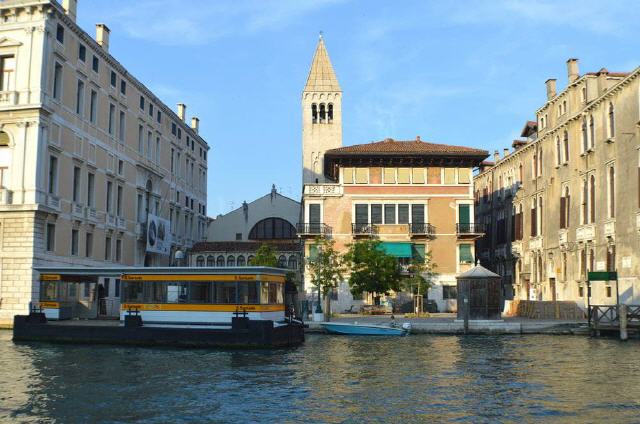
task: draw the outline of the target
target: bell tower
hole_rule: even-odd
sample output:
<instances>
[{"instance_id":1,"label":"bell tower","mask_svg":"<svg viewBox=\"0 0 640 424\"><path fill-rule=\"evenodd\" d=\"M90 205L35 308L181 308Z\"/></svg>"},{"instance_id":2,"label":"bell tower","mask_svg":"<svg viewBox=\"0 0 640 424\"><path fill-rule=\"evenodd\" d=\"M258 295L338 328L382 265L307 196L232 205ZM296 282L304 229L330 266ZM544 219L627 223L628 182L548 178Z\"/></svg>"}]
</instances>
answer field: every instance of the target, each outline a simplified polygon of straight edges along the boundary
<instances>
[{"instance_id":1,"label":"bell tower","mask_svg":"<svg viewBox=\"0 0 640 424\"><path fill-rule=\"evenodd\" d=\"M342 146L342 117L341 110L342 92L329 58L322 35L320 36L307 80L302 95L303 161L303 184L325 183L324 170L324 151Z\"/></svg>"}]
</instances>

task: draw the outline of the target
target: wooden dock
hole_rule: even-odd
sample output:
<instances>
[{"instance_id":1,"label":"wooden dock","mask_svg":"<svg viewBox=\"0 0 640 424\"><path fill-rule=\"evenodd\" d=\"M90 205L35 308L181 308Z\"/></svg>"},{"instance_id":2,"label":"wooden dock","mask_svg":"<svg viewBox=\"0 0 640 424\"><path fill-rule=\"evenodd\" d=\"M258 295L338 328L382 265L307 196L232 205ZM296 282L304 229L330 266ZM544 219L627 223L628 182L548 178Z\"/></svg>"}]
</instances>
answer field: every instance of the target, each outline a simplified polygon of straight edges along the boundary
<instances>
[{"instance_id":1,"label":"wooden dock","mask_svg":"<svg viewBox=\"0 0 640 424\"><path fill-rule=\"evenodd\" d=\"M589 308L588 318L590 334L596 337L608 335L609 336L619 336L621 340L626 340L629 335L640 337L640 305L591 305Z\"/></svg>"}]
</instances>

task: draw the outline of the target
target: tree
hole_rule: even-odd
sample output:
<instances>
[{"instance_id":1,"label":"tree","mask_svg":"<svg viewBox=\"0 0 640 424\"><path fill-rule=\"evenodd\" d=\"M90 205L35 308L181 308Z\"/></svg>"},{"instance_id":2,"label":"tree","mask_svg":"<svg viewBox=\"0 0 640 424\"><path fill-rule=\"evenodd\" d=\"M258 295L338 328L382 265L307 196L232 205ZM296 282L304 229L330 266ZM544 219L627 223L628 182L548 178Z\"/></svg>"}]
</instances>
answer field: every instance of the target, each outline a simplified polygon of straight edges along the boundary
<instances>
[{"instance_id":1,"label":"tree","mask_svg":"<svg viewBox=\"0 0 640 424\"><path fill-rule=\"evenodd\" d=\"M342 280L344 268L343 261L340 255L334 247L335 241L324 238L317 238L315 242L315 247L316 253L310 256L306 263L309 270L312 284L318 288L318 307L315 312L319 313L323 312L320 306L320 294L324 295L325 303L325 321L329 321L331 312L330 303L330 293L332 289L337 287Z\"/></svg>"},{"instance_id":2,"label":"tree","mask_svg":"<svg viewBox=\"0 0 640 424\"><path fill-rule=\"evenodd\" d=\"M376 240L363 240L350 245L347 253L344 258L350 265L351 273L349 282L352 294L356 295L360 295L364 292L387 295L392 291L399 291L402 277L398 263L396 258L385 253L380 247L380 242Z\"/></svg>"},{"instance_id":3,"label":"tree","mask_svg":"<svg viewBox=\"0 0 640 424\"><path fill-rule=\"evenodd\" d=\"M249 261L249 265L253 266L257 266L278 267L278 261L275 249L271 246L267 244L262 244L257 250L254 258Z\"/></svg>"},{"instance_id":4,"label":"tree","mask_svg":"<svg viewBox=\"0 0 640 424\"><path fill-rule=\"evenodd\" d=\"M402 280L402 288L407 291L422 298L428 291L434 284L434 280L437 276L437 272L434 270L438 267L432 261L430 252L426 252L423 258L414 258L408 268L409 277ZM420 307L418 313L422 312L422 304Z\"/></svg>"}]
</instances>

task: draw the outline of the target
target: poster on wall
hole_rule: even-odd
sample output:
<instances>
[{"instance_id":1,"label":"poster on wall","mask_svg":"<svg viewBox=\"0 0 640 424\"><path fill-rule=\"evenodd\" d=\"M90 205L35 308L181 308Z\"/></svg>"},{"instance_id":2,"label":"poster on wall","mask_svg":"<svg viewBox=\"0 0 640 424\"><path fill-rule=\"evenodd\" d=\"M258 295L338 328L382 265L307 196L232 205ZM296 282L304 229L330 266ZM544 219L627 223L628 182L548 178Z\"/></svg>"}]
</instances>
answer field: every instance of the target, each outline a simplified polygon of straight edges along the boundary
<instances>
[{"instance_id":1,"label":"poster on wall","mask_svg":"<svg viewBox=\"0 0 640 424\"><path fill-rule=\"evenodd\" d=\"M171 239L170 224L168 220L149 214L147 222L147 243L146 250L147 252L156 253L164 255L170 255L171 245L172 240Z\"/></svg>"}]
</instances>

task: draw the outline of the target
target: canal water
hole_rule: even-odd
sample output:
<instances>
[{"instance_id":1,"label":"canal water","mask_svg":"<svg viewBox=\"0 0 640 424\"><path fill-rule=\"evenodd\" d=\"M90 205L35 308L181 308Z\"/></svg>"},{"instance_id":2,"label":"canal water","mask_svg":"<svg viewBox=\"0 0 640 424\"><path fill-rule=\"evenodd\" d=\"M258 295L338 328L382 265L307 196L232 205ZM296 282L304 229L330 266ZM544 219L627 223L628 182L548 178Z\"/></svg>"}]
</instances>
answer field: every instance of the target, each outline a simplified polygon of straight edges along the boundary
<instances>
[{"instance_id":1,"label":"canal water","mask_svg":"<svg viewBox=\"0 0 640 424\"><path fill-rule=\"evenodd\" d=\"M640 422L640 343L572 336L413 336L402 338L355 338L309 334L305 346L290 350L252 351L219 351L35 344L13 344L7 331L0 334L0 422L67 423L113 422L170 423L337 423L530 422L623 423Z\"/></svg>"}]
</instances>

